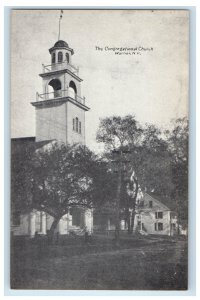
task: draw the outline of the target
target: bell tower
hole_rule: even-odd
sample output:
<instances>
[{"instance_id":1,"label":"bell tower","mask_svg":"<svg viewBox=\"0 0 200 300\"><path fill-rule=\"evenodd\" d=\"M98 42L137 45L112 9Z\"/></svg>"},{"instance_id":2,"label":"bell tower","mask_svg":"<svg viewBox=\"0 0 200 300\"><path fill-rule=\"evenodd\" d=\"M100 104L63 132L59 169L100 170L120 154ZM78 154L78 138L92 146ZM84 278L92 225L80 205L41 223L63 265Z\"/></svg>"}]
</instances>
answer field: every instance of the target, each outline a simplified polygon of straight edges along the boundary
<instances>
[{"instance_id":1,"label":"bell tower","mask_svg":"<svg viewBox=\"0 0 200 300\"><path fill-rule=\"evenodd\" d=\"M79 143L85 145L85 112L90 109L85 104L85 97L81 97L81 84L82 80L79 76L79 72L78 68L72 65L72 56L74 52L64 40L58 40L49 50L51 58L51 65L42 65L43 67L42 73L38 75L42 78L43 84L43 94L36 93L36 101L31 103L35 107L36 113L36 141L50 140L55 139L59 142L67 144Z\"/></svg>"}]
</instances>

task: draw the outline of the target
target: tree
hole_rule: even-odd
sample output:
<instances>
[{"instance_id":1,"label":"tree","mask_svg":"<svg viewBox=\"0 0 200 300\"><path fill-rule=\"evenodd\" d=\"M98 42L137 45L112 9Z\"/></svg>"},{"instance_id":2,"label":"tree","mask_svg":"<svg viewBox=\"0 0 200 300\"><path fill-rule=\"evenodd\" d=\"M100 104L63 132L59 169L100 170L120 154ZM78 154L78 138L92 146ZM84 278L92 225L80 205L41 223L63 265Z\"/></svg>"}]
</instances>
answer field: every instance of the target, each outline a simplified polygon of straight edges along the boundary
<instances>
[{"instance_id":1,"label":"tree","mask_svg":"<svg viewBox=\"0 0 200 300\"><path fill-rule=\"evenodd\" d=\"M115 222L116 234L117 239L119 238L120 218L120 214L121 206L125 206L124 210L126 215L126 219L128 224L129 232L132 230L134 221L134 214L138 188L138 182L136 176L132 179L134 183L131 188L135 188L134 192L131 197L126 196L126 191L122 196L122 191L125 191L122 179L123 170L124 168L128 169L128 161L126 157L129 152L131 144L132 150L141 146L142 140L142 136L143 130L139 124L136 120L134 116L128 115L124 117L116 116L106 118L101 120L97 134L97 142L103 142L106 150L111 151L110 156L111 160L113 158L113 154L117 152L118 156L114 161L117 163L118 178L118 182L116 190L115 212L116 218ZM126 164L126 167L123 165Z\"/></svg>"},{"instance_id":2,"label":"tree","mask_svg":"<svg viewBox=\"0 0 200 300\"><path fill-rule=\"evenodd\" d=\"M162 133L155 125L147 124L145 126L141 126L136 120L134 116L129 115L124 117L115 116L101 120L98 132L97 133L97 141L104 143L106 151L111 151L107 157L110 155L110 159L113 160L113 151L118 154L118 159L115 158L114 161L118 161L117 167L119 171L118 188L116 193L118 202L120 203L117 207L124 211L128 226L128 232L132 234L133 230L136 206L136 203L139 187L144 191L149 191L156 190L164 197L170 197L171 191L173 188L171 167L170 162L171 158L168 149L168 144L163 138ZM129 179L128 182L123 182L121 169L123 168L127 171ZM116 227L119 226L119 219L117 216L116 221ZM118 211L115 215L119 216Z\"/></svg>"},{"instance_id":3,"label":"tree","mask_svg":"<svg viewBox=\"0 0 200 300\"><path fill-rule=\"evenodd\" d=\"M35 151L33 145L25 147L21 153L20 147L12 152L12 202L14 207L21 211L29 211L36 209L47 213L54 217L50 230L50 236L53 237L57 225L61 217L66 214L71 207L76 206L80 206L90 208L100 205L109 198L108 185L108 175L103 162L93 153L88 148L75 145L71 146L52 144L48 150L39 150Z\"/></svg>"},{"instance_id":4,"label":"tree","mask_svg":"<svg viewBox=\"0 0 200 300\"><path fill-rule=\"evenodd\" d=\"M188 120L185 116L184 118L180 118L172 121L172 130L165 130L166 137L168 144L168 149L171 156L172 179L174 186L174 188L172 192L172 196L175 200L176 207L176 211L178 214L178 220L182 226L186 226L188 217L188 152L189 124Z\"/></svg>"}]
</instances>

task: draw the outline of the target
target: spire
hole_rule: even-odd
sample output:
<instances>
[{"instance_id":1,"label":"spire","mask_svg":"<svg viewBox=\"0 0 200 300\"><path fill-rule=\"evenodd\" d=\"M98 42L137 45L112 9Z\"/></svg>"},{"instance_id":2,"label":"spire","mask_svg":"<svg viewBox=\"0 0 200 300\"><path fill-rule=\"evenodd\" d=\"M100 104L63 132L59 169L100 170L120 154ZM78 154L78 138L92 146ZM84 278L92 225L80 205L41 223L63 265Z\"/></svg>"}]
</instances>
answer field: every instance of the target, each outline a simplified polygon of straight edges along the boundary
<instances>
[{"instance_id":1,"label":"spire","mask_svg":"<svg viewBox=\"0 0 200 300\"><path fill-rule=\"evenodd\" d=\"M62 11L64 10L61 10L59 20L59 27L58 40L60 40L60 31L61 33L60 27L62 16L64 12Z\"/></svg>"}]
</instances>

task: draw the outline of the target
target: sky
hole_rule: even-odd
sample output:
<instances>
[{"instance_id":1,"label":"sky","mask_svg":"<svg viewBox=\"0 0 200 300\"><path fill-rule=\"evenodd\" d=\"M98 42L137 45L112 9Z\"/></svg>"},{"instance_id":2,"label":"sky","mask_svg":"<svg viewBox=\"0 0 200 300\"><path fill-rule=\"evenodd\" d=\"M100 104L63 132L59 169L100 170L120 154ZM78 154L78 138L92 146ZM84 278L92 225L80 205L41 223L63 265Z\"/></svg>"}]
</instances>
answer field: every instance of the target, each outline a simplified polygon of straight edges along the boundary
<instances>
[{"instance_id":1,"label":"sky","mask_svg":"<svg viewBox=\"0 0 200 300\"><path fill-rule=\"evenodd\" d=\"M171 119L187 116L188 112L188 60L189 16L187 11L125 10L65 10L61 22L61 39L66 41L75 53L72 57L72 64L79 67L79 76L83 79L81 96L86 98L86 105L91 108L86 114L86 143L92 150L98 150L99 146L96 142L96 132L98 128L100 118L116 115L124 116L128 114L133 114L140 123L151 123L163 128L168 127ZM36 100L36 92L42 93L42 80L38 75L42 70L42 64L50 64L50 55L48 49L52 47L58 39L58 26L60 11L56 10L13 10L11 17L11 102L11 137L20 137L35 136L35 109L30 103ZM113 51L112 48L130 48L119 50Z\"/></svg>"}]
</instances>

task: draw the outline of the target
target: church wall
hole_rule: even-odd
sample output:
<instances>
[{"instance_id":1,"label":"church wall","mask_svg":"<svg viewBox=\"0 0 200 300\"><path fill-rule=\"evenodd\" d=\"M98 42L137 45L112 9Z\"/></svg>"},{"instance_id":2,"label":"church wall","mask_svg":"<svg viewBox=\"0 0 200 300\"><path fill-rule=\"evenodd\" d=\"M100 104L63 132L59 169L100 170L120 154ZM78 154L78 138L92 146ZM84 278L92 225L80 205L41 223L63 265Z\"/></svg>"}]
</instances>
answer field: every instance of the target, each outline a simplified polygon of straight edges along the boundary
<instances>
[{"instance_id":1,"label":"church wall","mask_svg":"<svg viewBox=\"0 0 200 300\"><path fill-rule=\"evenodd\" d=\"M73 81L75 83L77 91L77 94L80 98L81 96L81 86L80 82L73 77L67 73L65 73L65 88L67 89L69 86L70 81Z\"/></svg>"},{"instance_id":2,"label":"church wall","mask_svg":"<svg viewBox=\"0 0 200 300\"><path fill-rule=\"evenodd\" d=\"M91 209L89 209L85 211L85 218L84 222L86 227L87 227L87 229L91 234L93 231L93 213Z\"/></svg>"},{"instance_id":3,"label":"church wall","mask_svg":"<svg viewBox=\"0 0 200 300\"><path fill-rule=\"evenodd\" d=\"M59 232L59 234L64 235L62 234L67 234L69 233L69 229L71 225L72 227L72 216L69 214L65 214L60 220L58 225L57 228L57 232Z\"/></svg>"},{"instance_id":4,"label":"church wall","mask_svg":"<svg viewBox=\"0 0 200 300\"><path fill-rule=\"evenodd\" d=\"M69 102L67 104L67 141L69 144L78 143L82 144L83 146L85 143L85 112L77 106ZM81 134L74 131L73 130L73 118L76 118L77 116L78 118L81 123Z\"/></svg>"},{"instance_id":5,"label":"church wall","mask_svg":"<svg viewBox=\"0 0 200 300\"><path fill-rule=\"evenodd\" d=\"M20 225L18 226L12 226L12 231L13 235L29 235L29 214L24 214L20 216Z\"/></svg>"},{"instance_id":6,"label":"church wall","mask_svg":"<svg viewBox=\"0 0 200 300\"><path fill-rule=\"evenodd\" d=\"M55 139L62 142L66 143L66 103L62 103L64 104L51 105L53 106L37 107L36 110L36 141L39 141Z\"/></svg>"},{"instance_id":7,"label":"church wall","mask_svg":"<svg viewBox=\"0 0 200 300\"><path fill-rule=\"evenodd\" d=\"M51 75L47 76L49 77L43 78L43 93L45 94L45 98L44 98L45 100L49 99L53 99L54 98L53 89L52 90L51 94L50 92L50 88L49 84L51 80L56 79L60 80L61 84L61 90L65 90L65 86L64 75L62 74L56 74Z\"/></svg>"}]
</instances>

